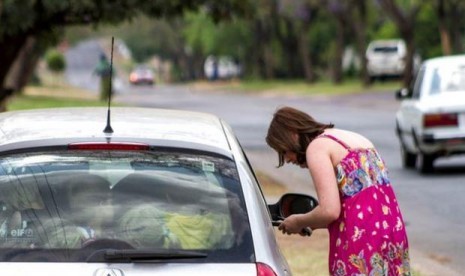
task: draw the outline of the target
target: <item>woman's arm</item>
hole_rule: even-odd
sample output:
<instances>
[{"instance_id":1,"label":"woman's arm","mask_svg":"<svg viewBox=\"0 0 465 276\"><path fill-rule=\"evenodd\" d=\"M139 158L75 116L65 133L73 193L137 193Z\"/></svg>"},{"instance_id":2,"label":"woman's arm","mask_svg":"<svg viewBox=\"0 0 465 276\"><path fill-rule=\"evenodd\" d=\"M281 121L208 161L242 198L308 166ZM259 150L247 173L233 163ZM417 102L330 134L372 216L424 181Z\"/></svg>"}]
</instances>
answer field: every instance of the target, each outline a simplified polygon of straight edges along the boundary
<instances>
[{"instance_id":1,"label":"woman's arm","mask_svg":"<svg viewBox=\"0 0 465 276\"><path fill-rule=\"evenodd\" d=\"M312 229L325 228L332 222L339 217L341 210L339 194L335 172L331 158L331 150L332 144L325 139L316 139L308 146L306 153L307 165L313 181L317 195L319 205L309 213L294 215L289 217L283 221L279 228L284 233L300 233L303 228L308 227Z\"/></svg>"}]
</instances>

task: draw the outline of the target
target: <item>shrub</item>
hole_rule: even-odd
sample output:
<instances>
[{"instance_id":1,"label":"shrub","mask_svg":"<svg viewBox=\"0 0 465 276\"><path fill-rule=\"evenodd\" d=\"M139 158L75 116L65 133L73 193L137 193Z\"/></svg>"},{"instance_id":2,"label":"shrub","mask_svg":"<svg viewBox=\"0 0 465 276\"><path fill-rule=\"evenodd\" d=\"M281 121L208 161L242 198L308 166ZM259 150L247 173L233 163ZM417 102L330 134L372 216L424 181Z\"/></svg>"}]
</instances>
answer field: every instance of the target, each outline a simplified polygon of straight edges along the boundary
<instances>
[{"instance_id":1,"label":"shrub","mask_svg":"<svg viewBox=\"0 0 465 276\"><path fill-rule=\"evenodd\" d=\"M66 62L64 57L62 53L57 50L53 49L46 52L45 59L47 66L47 68L51 71L56 73L63 72L66 66Z\"/></svg>"}]
</instances>

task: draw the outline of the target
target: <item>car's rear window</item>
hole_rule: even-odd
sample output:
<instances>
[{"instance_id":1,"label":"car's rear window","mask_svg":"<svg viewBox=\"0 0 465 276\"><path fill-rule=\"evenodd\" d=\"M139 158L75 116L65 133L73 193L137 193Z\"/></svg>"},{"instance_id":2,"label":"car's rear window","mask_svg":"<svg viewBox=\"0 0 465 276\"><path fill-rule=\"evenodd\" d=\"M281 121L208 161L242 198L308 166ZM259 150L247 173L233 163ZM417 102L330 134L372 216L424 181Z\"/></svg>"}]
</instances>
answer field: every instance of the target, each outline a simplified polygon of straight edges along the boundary
<instances>
[{"instance_id":1,"label":"car's rear window","mask_svg":"<svg viewBox=\"0 0 465 276\"><path fill-rule=\"evenodd\" d=\"M237 170L232 160L214 155L184 152L180 150L168 150L160 152L82 151L44 152L12 155L0 157L0 261L76 262L95 261L128 261L124 258L107 259L110 249L129 249L130 254L144 252L144 259L158 261L165 258L170 261L197 262L251 262L254 254L248 220ZM202 252L202 257L191 258L183 256L182 252Z\"/></svg>"},{"instance_id":2,"label":"car's rear window","mask_svg":"<svg viewBox=\"0 0 465 276\"><path fill-rule=\"evenodd\" d=\"M373 52L378 53L394 53L398 52L398 47L396 46L376 46L373 48Z\"/></svg>"},{"instance_id":3,"label":"car's rear window","mask_svg":"<svg viewBox=\"0 0 465 276\"><path fill-rule=\"evenodd\" d=\"M439 67L434 68L432 72L431 85L430 84L429 94L432 95L443 93L452 92L465 92L465 64L461 65L450 65Z\"/></svg>"}]
</instances>

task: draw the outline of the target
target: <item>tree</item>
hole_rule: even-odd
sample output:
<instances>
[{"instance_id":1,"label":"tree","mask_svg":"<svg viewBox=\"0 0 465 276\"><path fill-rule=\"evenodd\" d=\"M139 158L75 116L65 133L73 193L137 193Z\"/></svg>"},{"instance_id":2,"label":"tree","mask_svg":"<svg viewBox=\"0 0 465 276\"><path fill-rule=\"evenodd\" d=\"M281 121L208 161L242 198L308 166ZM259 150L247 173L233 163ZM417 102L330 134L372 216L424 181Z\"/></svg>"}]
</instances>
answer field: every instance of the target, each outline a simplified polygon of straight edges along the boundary
<instances>
[{"instance_id":1,"label":"tree","mask_svg":"<svg viewBox=\"0 0 465 276\"><path fill-rule=\"evenodd\" d=\"M302 67L304 79L309 83L316 81L316 77L313 59L310 50L313 41L311 39L310 33L312 25L315 21L320 10L320 5L318 1L312 0L301 0L297 1L283 1L280 5L280 14L286 24L286 35L280 32L277 32L277 36L287 53L289 62L289 68L296 67L294 70L298 74L297 68Z\"/></svg>"},{"instance_id":2,"label":"tree","mask_svg":"<svg viewBox=\"0 0 465 276\"><path fill-rule=\"evenodd\" d=\"M183 36L189 50L191 50L191 56L193 67L193 71L195 77L204 77L204 72L195 72L197 68L203 69L204 60L210 55L218 56L227 56L232 57L235 61L244 66L244 68L248 68L250 64L250 51L254 46L252 42L254 35L247 21L242 18L238 18L231 21L221 22L216 24L202 12L198 13L192 13L184 17L185 21L184 23Z\"/></svg>"},{"instance_id":3,"label":"tree","mask_svg":"<svg viewBox=\"0 0 465 276\"><path fill-rule=\"evenodd\" d=\"M141 14L145 14L152 17L160 18L181 15L187 10L197 10L202 7L215 21L231 19L235 14L246 15L249 8L249 0L226 0L222 1L210 0L199 0L177 1L173 0L157 1L131 0L97 1L91 1L71 0L67 1L57 0L26 0L22 1L8 0L2 0L0 5L0 61L0 104L8 97L10 89L5 89L5 81L14 63L30 40L39 40L67 26L78 25L89 25L98 26L105 23L115 24L130 20ZM34 56L41 55L43 51L39 53L32 51L29 59L33 60ZM22 87L13 87L14 90L18 90ZM49 46L56 42L52 39Z\"/></svg>"},{"instance_id":4,"label":"tree","mask_svg":"<svg viewBox=\"0 0 465 276\"><path fill-rule=\"evenodd\" d=\"M352 18L352 23L353 33L355 34L356 46L358 54L361 60L360 72L360 76L364 85L364 86L368 86L370 82L370 79L367 72L367 60L365 55L365 51L367 46L367 25L368 9L366 0L350 0L349 2Z\"/></svg>"},{"instance_id":5,"label":"tree","mask_svg":"<svg viewBox=\"0 0 465 276\"><path fill-rule=\"evenodd\" d=\"M413 0L409 1L399 0L375 0L396 25L401 36L405 40L407 47L407 57L403 80L404 86L409 87L413 79L414 68L413 65L416 48L414 36L415 30L416 17L421 7L426 4L421 0Z\"/></svg>"},{"instance_id":6,"label":"tree","mask_svg":"<svg viewBox=\"0 0 465 276\"><path fill-rule=\"evenodd\" d=\"M441 41L442 50L444 55L450 55L455 53L459 53L463 52L462 38L463 28L465 21L464 14L465 16L465 3L461 0L434 0L434 5L438 19L438 25Z\"/></svg>"},{"instance_id":7,"label":"tree","mask_svg":"<svg viewBox=\"0 0 465 276\"><path fill-rule=\"evenodd\" d=\"M251 48L251 58L253 58L253 74L265 79L271 79L275 77L275 69L277 66L277 61L278 55L274 54L273 31L273 21L277 15L275 12L276 8L275 7L279 1L267 0L259 0L255 2L254 13L254 17L250 23L254 34L253 40L254 38L253 44L255 47Z\"/></svg>"},{"instance_id":8,"label":"tree","mask_svg":"<svg viewBox=\"0 0 465 276\"><path fill-rule=\"evenodd\" d=\"M332 79L334 83L339 84L341 83L343 78L342 67L342 62L344 50L346 44L345 39L345 34L347 31L347 29L350 25L349 8L350 10L349 2L345 2L336 0L331 0L327 2L327 8L332 15L334 15L334 19L336 23L336 30L335 43L332 66Z\"/></svg>"}]
</instances>

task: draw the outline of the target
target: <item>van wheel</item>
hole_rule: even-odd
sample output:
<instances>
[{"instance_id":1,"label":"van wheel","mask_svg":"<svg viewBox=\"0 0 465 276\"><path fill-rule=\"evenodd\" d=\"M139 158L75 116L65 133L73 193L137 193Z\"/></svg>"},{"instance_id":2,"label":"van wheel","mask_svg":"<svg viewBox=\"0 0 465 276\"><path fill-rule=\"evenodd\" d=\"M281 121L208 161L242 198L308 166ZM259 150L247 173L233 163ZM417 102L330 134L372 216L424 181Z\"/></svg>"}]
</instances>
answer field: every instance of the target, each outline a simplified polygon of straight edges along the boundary
<instances>
[{"instance_id":1,"label":"van wheel","mask_svg":"<svg viewBox=\"0 0 465 276\"><path fill-rule=\"evenodd\" d=\"M434 167L433 165L435 158L435 156L431 154L419 154L418 159L418 161L420 173L424 174L428 174L433 172L434 171Z\"/></svg>"},{"instance_id":2,"label":"van wheel","mask_svg":"<svg viewBox=\"0 0 465 276\"><path fill-rule=\"evenodd\" d=\"M417 155L413 153L406 151L408 150L404 147L406 146L401 145L401 152L402 166L405 168L415 168L416 163L417 159Z\"/></svg>"}]
</instances>

